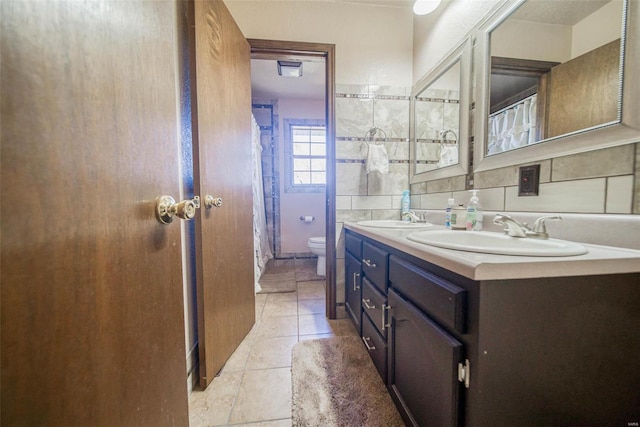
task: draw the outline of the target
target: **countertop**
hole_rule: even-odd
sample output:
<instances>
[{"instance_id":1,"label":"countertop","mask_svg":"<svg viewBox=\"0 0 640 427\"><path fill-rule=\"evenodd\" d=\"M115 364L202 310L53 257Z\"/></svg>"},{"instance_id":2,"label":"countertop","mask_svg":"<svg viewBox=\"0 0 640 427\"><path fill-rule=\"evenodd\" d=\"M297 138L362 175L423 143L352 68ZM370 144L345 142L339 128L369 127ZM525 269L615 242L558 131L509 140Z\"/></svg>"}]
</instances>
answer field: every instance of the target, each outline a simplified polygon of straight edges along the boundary
<instances>
[{"instance_id":1,"label":"countertop","mask_svg":"<svg viewBox=\"0 0 640 427\"><path fill-rule=\"evenodd\" d=\"M389 229L363 226L350 222L344 222L345 228L431 263L474 280L497 280L554 277L561 277L629 273L640 273L640 250L604 246L582 243L588 250L587 254L577 256L547 257L513 256L486 254L445 249L409 241L405 236L417 230ZM446 229L442 226L434 225L432 227L420 229L420 231ZM452 230L451 233L464 233L465 231Z\"/></svg>"}]
</instances>

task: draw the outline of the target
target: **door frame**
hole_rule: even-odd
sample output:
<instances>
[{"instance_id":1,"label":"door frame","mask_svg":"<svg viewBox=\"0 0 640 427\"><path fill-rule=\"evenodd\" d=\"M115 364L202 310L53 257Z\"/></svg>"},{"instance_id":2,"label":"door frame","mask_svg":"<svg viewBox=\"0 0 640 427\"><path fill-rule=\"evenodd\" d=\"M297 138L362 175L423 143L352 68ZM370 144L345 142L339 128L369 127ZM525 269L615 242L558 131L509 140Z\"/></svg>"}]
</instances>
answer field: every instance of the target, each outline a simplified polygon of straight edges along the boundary
<instances>
[{"instance_id":1,"label":"door frame","mask_svg":"<svg viewBox=\"0 0 640 427\"><path fill-rule=\"evenodd\" d=\"M326 245L326 314L329 319L336 318L336 233L336 216L335 201L336 197L335 144L335 45L318 43L256 39L247 39L250 45L252 59L281 59L305 57L321 57L325 59L325 103L327 171L326 195L326 223L325 227Z\"/></svg>"}]
</instances>

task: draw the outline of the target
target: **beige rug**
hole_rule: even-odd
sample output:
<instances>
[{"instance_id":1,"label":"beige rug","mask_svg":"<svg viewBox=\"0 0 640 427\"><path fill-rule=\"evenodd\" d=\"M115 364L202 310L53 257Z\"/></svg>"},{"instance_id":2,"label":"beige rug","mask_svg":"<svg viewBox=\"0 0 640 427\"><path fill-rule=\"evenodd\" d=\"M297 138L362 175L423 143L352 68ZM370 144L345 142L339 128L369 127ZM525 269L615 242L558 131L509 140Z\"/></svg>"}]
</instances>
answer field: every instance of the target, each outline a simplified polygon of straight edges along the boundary
<instances>
[{"instance_id":1,"label":"beige rug","mask_svg":"<svg viewBox=\"0 0 640 427\"><path fill-rule=\"evenodd\" d=\"M277 293L296 292L296 279L294 270L289 272L275 273L266 272L260 277L259 282L261 289L257 294Z\"/></svg>"},{"instance_id":2,"label":"beige rug","mask_svg":"<svg viewBox=\"0 0 640 427\"><path fill-rule=\"evenodd\" d=\"M321 339L300 342L293 347L292 354L292 426L394 427L405 426L395 406L359 337L350 336Z\"/></svg>"}]
</instances>

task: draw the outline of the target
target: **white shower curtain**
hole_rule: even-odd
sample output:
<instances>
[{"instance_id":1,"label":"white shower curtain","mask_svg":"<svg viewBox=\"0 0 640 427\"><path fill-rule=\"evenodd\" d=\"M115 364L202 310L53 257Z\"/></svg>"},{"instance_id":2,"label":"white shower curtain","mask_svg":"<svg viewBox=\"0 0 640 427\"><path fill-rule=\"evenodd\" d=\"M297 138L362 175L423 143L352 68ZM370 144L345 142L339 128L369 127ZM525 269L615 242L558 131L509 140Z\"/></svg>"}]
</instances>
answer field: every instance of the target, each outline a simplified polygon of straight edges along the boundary
<instances>
[{"instance_id":1,"label":"white shower curtain","mask_svg":"<svg viewBox=\"0 0 640 427\"><path fill-rule=\"evenodd\" d=\"M265 212L263 182L261 157L262 147L261 145L260 128L252 114L252 143L253 173L253 217L254 239L254 250L255 254L254 261L255 287L255 292L261 291L259 280L266 266L267 261L273 257L269 244Z\"/></svg>"},{"instance_id":2,"label":"white shower curtain","mask_svg":"<svg viewBox=\"0 0 640 427\"><path fill-rule=\"evenodd\" d=\"M537 95L535 94L517 103L492 115L489 117L488 154L494 154L510 150L531 144L536 143L536 117Z\"/></svg>"}]
</instances>

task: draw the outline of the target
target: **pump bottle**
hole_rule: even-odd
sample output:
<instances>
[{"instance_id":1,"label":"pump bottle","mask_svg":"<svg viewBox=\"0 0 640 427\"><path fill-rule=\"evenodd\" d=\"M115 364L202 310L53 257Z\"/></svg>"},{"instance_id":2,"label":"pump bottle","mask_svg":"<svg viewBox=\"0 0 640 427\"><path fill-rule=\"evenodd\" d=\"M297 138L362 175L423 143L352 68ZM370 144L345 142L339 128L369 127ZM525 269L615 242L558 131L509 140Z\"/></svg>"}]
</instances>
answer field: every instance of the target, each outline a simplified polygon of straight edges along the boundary
<instances>
[{"instance_id":1,"label":"pump bottle","mask_svg":"<svg viewBox=\"0 0 640 427\"><path fill-rule=\"evenodd\" d=\"M483 222L483 213L477 193L480 191L478 190L470 190L472 196L469 202L467 207L466 222L466 229L469 230L478 231L482 230Z\"/></svg>"}]
</instances>

